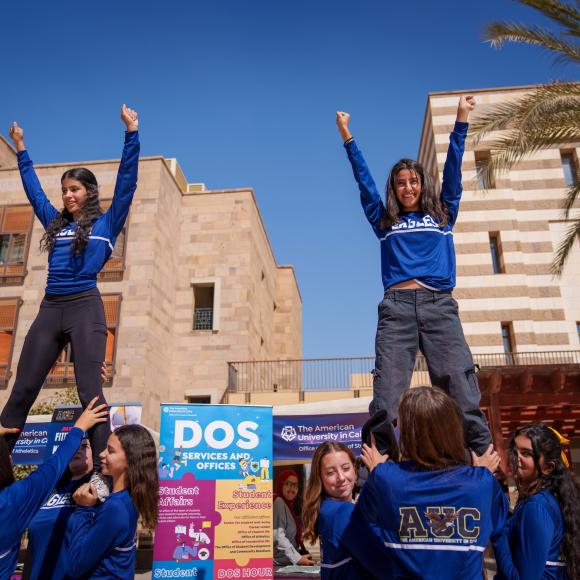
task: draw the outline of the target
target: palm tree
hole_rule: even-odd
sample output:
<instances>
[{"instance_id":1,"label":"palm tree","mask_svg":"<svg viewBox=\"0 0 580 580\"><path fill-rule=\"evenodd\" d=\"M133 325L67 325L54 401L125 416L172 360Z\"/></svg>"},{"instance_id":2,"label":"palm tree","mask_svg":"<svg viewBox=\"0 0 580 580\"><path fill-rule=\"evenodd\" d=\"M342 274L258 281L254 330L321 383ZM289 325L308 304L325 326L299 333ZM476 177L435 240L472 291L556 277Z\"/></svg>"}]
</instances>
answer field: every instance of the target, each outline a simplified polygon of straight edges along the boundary
<instances>
[{"instance_id":1,"label":"palm tree","mask_svg":"<svg viewBox=\"0 0 580 580\"><path fill-rule=\"evenodd\" d=\"M519 99L495 105L473 123L470 131L475 145L492 131L501 131L500 135L491 142L492 154L478 167L478 175L484 184L491 184L495 173L509 170L523 158L539 150L563 143L574 143L580 141L580 82L568 82L556 81L536 87ZM554 54L556 63L576 65L580 64L580 0L573 0L573 5L557 0L515 0L534 9L558 25L558 30L551 31L537 25L529 26L520 23L494 22L485 29L484 36L494 47L499 48L507 41L533 45ZM567 190L563 203L564 215L571 223L556 251L551 268L554 275L561 275L566 261L576 241L580 239L580 214L570 215L580 192L580 183L578 179Z\"/></svg>"}]
</instances>

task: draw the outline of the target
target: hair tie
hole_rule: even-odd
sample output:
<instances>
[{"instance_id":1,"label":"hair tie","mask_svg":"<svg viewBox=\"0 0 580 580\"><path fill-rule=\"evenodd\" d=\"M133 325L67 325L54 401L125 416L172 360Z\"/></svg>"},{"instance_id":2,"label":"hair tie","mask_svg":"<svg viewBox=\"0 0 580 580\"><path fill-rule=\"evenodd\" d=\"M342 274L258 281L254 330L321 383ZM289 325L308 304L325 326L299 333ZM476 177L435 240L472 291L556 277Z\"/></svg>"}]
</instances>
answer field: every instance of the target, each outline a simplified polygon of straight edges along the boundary
<instances>
[{"instance_id":1,"label":"hair tie","mask_svg":"<svg viewBox=\"0 0 580 580\"><path fill-rule=\"evenodd\" d=\"M552 427L548 427L555 435L559 443L563 446L570 446L571 441L565 437ZM566 468L569 468L569 461L563 449L561 455L561 459Z\"/></svg>"}]
</instances>

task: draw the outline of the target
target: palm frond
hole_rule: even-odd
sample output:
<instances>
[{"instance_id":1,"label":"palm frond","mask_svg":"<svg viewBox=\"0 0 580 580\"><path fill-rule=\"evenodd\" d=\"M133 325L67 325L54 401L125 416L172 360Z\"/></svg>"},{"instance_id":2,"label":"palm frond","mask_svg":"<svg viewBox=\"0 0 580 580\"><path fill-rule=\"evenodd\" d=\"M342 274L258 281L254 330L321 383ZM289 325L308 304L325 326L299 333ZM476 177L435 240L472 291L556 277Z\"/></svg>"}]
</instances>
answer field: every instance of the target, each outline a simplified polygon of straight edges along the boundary
<instances>
[{"instance_id":1,"label":"palm frond","mask_svg":"<svg viewBox=\"0 0 580 580\"><path fill-rule=\"evenodd\" d=\"M527 26L522 24L506 22L497 22L488 25L484 31L484 39L489 41L492 46L499 49L507 41L534 45L543 50L557 53L556 61L561 61L580 62L580 47L574 42L567 41L545 30L538 26Z\"/></svg>"},{"instance_id":2,"label":"palm frond","mask_svg":"<svg viewBox=\"0 0 580 580\"><path fill-rule=\"evenodd\" d=\"M561 276L565 266L566 262L569 257L574 244L580 242L580 217L577 217L571 224L566 231L562 240L557 248L550 270L556 276Z\"/></svg>"},{"instance_id":3,"label":"palm frond","mask_svg":"<svg viewBox=\"0 0 580 580\"><path fill-rule=\"evenodd\" d=\"M569 218L570 212L574 206L576 201L580 194L580 180L573 185L568 188L565 199L563 204L564 214L565 218Z\"/></svg>"},{"instance_id":4,"label":"palm frond","mask_svg":"<svg viewBox=\"0 0 580 580\"><path fill-rule=\"evenodd\" d=\"M522 132L533 131L540 127L545 127L556 122L580 126L580 83L567 82L565 83L553 83L541 86L515 100L508 101L495 105L478 117L471 123L469 132L472 143L476 145L492 131L511 129L518 130Z\"/></svg>"},{"instance_id":5,"label":"palm frond","mask_svg":"<svg viewBox=\"0 0 580 580\"><path fill-rule=\"evenodd\" d=\"M580 36L580 11L573 5L555 0L517 0L522 4L530 7L536 10L544 16L565 27L570 35ZM575 5L580 5L577 0Z\"/></svg>"}]
</instances>

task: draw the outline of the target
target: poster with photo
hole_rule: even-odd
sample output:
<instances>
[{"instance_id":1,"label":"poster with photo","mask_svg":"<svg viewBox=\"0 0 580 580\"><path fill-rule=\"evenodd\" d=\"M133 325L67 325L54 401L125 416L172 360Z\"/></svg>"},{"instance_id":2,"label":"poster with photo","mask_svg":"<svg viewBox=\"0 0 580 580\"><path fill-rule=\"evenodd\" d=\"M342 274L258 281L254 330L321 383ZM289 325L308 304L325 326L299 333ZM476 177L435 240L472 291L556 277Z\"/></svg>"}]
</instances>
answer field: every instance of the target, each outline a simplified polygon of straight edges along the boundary
<instances>
[{"instance_id":1,"label":"poster with photo","mask_svg":"<svg viewBox=\"0 0 580 580\"><path fill-rule=\"evenodd\" d=\"M158 467L160 489L159 520L155 535L152 578L175 577L220 578L242 577L272 579L272 407L221 405L161 405L160 454Z\"/></svg>"}]
</instances>

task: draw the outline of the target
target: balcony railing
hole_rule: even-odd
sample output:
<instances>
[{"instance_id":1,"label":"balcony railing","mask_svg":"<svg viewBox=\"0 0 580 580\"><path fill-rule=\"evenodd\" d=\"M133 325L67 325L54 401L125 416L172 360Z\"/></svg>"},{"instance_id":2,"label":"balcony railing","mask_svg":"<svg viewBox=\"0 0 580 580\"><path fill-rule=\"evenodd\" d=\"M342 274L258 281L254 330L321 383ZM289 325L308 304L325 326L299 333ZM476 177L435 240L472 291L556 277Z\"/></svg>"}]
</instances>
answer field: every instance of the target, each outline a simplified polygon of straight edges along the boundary
<instances>
[{"instance_id":1,"label":"balcony railing","mask_svg":"<svg viewBox=\"0 0 580 580\"><path fill-rule=\"evenodd\" d=\"M228 362L228 392L328 391L333 390L372 389L375 357L352 358L310 359ZM580 365L580 351L552 351L548 352L517 352L474 355L474 362L482 369L502 367L514 367L536 365ZM425 358L420 354L416 359L411 386L430 383Z\"/></svg>"},{"instance_id":2,"label":"balcony railing","mask_svg":"<svg viewBox=\"0 0 580 580\"><path fill-rule=\"evenodd\" d=\"M74 362L57 362L45 380L44 387L50 387L54 388L65 387L76 387L76 381L74 371ZM107 370L108 380L103 383L103 387L107 387L111 385L113 373L113 361L105 361Z\"/></svg>"}]
</instances>

